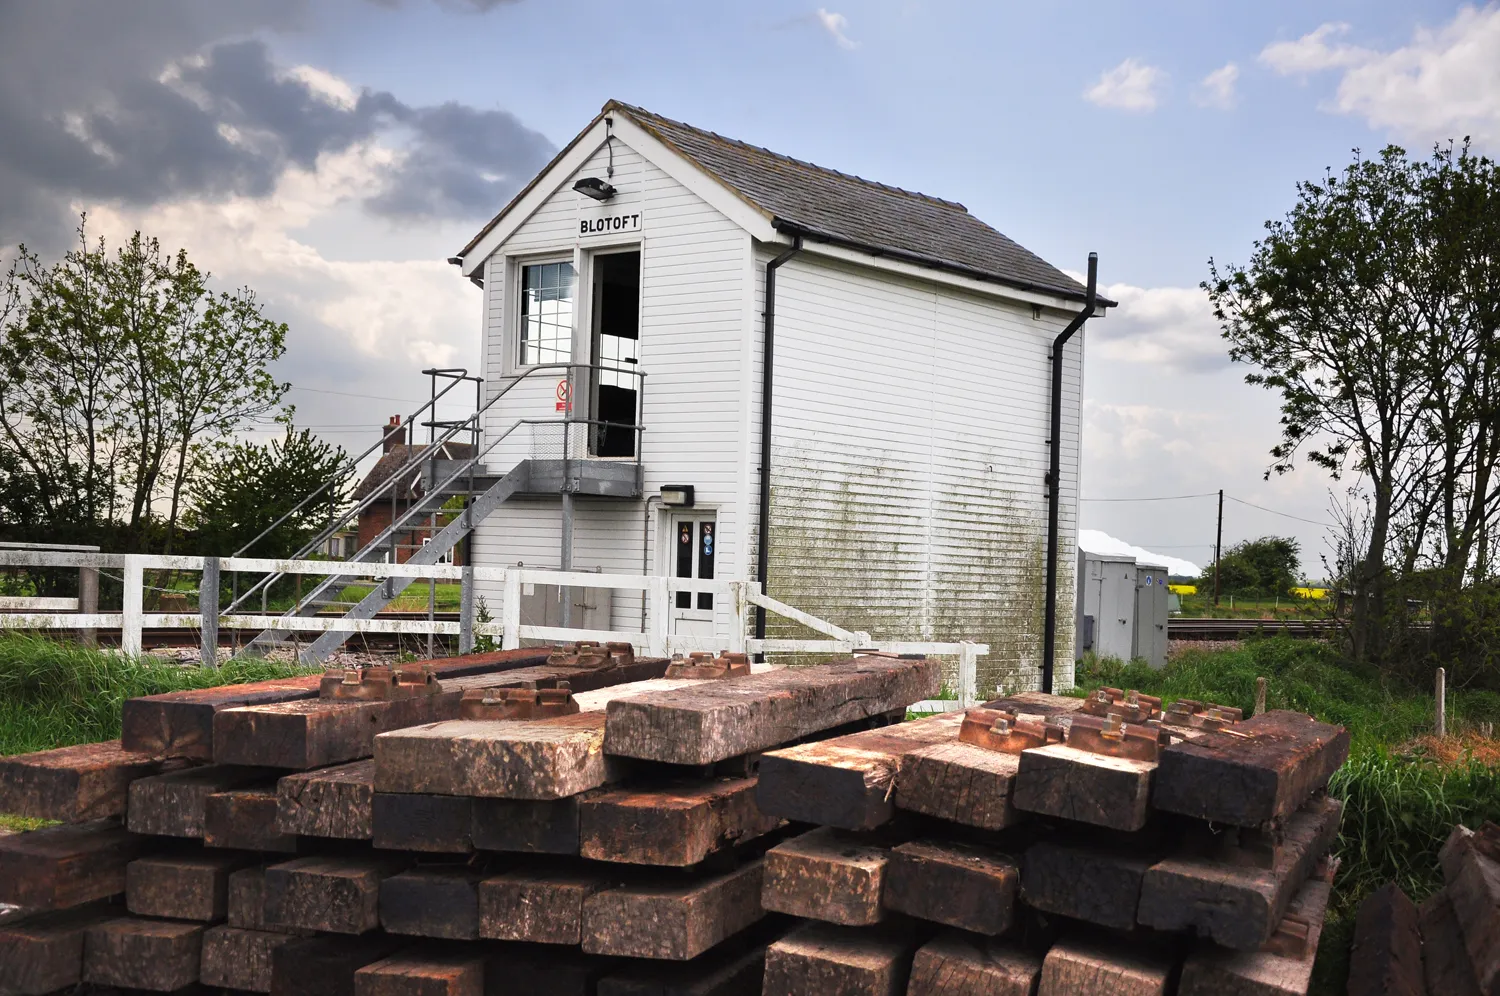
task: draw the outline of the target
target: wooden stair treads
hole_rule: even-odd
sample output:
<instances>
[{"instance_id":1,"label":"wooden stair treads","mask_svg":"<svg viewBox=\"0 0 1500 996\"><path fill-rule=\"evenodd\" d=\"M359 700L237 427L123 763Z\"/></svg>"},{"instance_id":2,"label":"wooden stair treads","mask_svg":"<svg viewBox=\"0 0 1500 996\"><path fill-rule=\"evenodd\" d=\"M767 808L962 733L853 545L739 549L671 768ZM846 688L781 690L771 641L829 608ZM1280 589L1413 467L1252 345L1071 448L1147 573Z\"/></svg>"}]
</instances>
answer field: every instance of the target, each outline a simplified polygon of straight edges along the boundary
<instances>
[{"instance_id":1,"label":"wooden stair treads","mask_svg":"<svg viewBox=\"0 0 1500 996\"><path fill-rule=\"evenodd\" d=\"M809 921L768 947L765 962L763 996L808 996L821 993L840 996L898 996L905 992L914 954L920 939L902 925L858 929Z\"/></svg>"},{"instance_id":2,"label":"wooden stair treads","mask_svg":"<svg viewBox=\"0 0 1500 996\"><path fill-rule=\"evenodd\" d=\"M90 927L119 915L119 907L96 904L75 909L27 915L0 925L0 992L9 996L41 996L77 985L81 981L85 933Z\"/></svg>"},{"instance_id":3,"label":"wooden stair treads","mask_svg":"<svg viewBox=\"0 0 1500 996\"><path fill-rule=\"evenodd\" d=\"M432 853L467 854L474 850L471 838L472 816L472 800L467 797L424 794L375 793L373 800L373 847L384 850L406 850Z\"/></svg>"},{"instance_id":4,"label":"wooden stair treads","mask_svg":"<svg viewBox=\"0 0 1500 996\"><path fill-rule=\"evenodd\" d=\"M1129 832L1145 828L1150 814L1151 787L1158 762L1096 754L1064 744L1051 744L1021 752L1011 800L1017 809Z\"/></svg>"},{"instance_id":5,"label":"wooden stair treads","mask_svg":"<svg viewBox=\"0 0 1500 996\"><path fill-rule=\"evenodd\" d=\"M1350 955L1350 967L1347 993L1351 996L1424 996L1426 990L1423 973L1419 914L1417 908L1395 883L1388 883L1369 895L1359 907Z\"/></svg>"},{"instance_id":6,"label":"wooden stair treads","mask_svg":"<svg viewBox=\"0 0 1500 996\"><path fill-rule=\"evenodd\" d=\"M205 852L200 854L143 857L131 862L126 868L126 905L130 913L141 916L210 922L224 920L228 910L228 883L230 875L251 862L251 858L242 854Z\"/></svg>"},{"instance_id":7,"label":"wooden stair treads","mask_svg":"<svg viewBox=\"0 0 1500 996\"><path fill-rule=\"evenodd\" d=\"M77 745L0 758L0 813L70 823L125 815L129 784L138 778L154 775L185 763L125 750L118 739L110 742Z\"/></svg>"},{"instance_id":8,"label":"wooden stair treads","mask_svg":"<svg viewBox=\"0 0 1500 996\"><path fill-rule=\"evenodd\" d=\"M618 699L608 704L605 749L610 754L677 764L704 765L779 746L808 735L907 706L939 691L940 671L936 660L868 656L824 665L792 668L705 683L696 687Z\"/></svg>"},{"instance_id":9,"label":"wooden stair treads","mask_svg":"<svg viewBox=\"0 0 1500 996\"><path fill-rule=\"evenodd\" d=\"M231 790L210 795L205 799L203 840L206 847L296 854L298 847L297 834L281 832L277 827L279 796L275 786Z\"/></svg>"},{"instance_id":10,"label":"wooden stair treads","mask_svg":"<svg viewBox=\"0 0 1500 996\"><path fill-rule=\"evenodd\" d=\"M183 769L136 780L130 784L127 826L136 833L201 839L205 834L207 800L209 796L263 782L274 777L274 773L265 769L216 764L207 766Z\"/></svg>"},{"instance_id":11,"label":"wooden stair treads","mask_svg":"<svg viewBox=\"0 0 1500 996\"><path fill-rule=\"evenodd\" d=\"M221 925L207 930L202 937L200 980L202 985L269 994L272 984L272 961L274 953L278 948L297 939L295 935Z\"/></svg>"},{"instance_id":12,"label":"wooden stair treads","mask_svg":"<svg viewBox=\"0 0 1500 996\"><path fill-rule=\"evenodd\" d=\"M389 933L454 940L473 940L481 937L478 884L484 876L484 872L462 865L413 868L384 879L379 886L380 925Z\"/></svg>"},{"instance_id":13,"label":"wooden stair treads","mask_svg":"<svg viewBox=\"0 0 1500 996\"><path fill-rule=\"evenodd\" d=\"M1120 930L1130 930L1135 926L1144 878L1160 854L1149 849L1112 849L1088 844L1042 841L1029 846L1021 859L1021 900L1036 909Z\"/></svg>"},{"instance_id":14,"label":"wooden stair treads","mask_svg":"<svg viewBox=\"0 0 1500 996\"><path fill-rule=\"evenodd\" d=\"M381 881L403 870L409 861L401 855L365 855L353 857L307 857L269 866L265 871L266 919L272 924L333 933L361 934L380 927L379 900Z\"/></svg>"},{"instance_id":15,"label":"wooden stair treads","mask_svg":"<svg viewBox=\"0 0 1500 996\"><path fill-rule=\"evenodd\" d=\"M212 761L214 713L227 708L318 698L321 676L317 674L251 683L181 691L128 699L122 708L122 743L125 749L153 755L184 757ZM441 659L429 662L439 678L458 677L543 664L548 653L547 649L530 648Z\"/></svg>"},{"instance_id":16,"label":"wooden stair treads","mask_svg":"<svg viewBox=\"0 0 1500 996\"><path fill-rule=\"evenodd\" d=\"M691 959L761 919L764 914L760 901L763 860L758 858L728 872L694 876L680 882L662 874L650 880L596 892L584 901L583 950L591 954L684 961Z\"/></svg>"},{"instance_id":17,"label":"wooden stair treads","mask_svg":"<svg viewBox=\"0 0 1500 996\"><path fill-rule=\"evenodd\" d=\"M923 746L955 741L964 713L955 712L772 751L761 757L757 798L761 810L790 820L851 830L872 829L889 821L894 815L891 787L904 755Z\"/></svg>"},{"instance_id":18,"label":"wooden stair treads","mask_svg":"<svg viewBox=\"0 0 1500 996\"><path fill-rule=\"evenodd\" d=\"M1423 970L1428 996L1480 996L1479 987L1465 943L1463 930L1454 911L1446 888L1432 895L1419 908Z\"/></svg>"},{"instance_id":19,"label":"wooden stair treads","mask_svg":"<svg viewBox=\"0 0 1500 996\"><path fill-rule=\"evenodd\" d=\"M1201 944L1185 961L1177 992L1179 996L1306 996L1310 987L1313 968L1331 889L1327 881L1315 878L1305 882L1288 908L1288 916L1297 918L1309 927L1304 949L1301 953L1266 950L1250 952L1229 951L1211 944Z\"/></svg>"},{"instance_id":20,"label":"wooden stair treads","mask_svg":"<svg viewBox=\"0 0 1500 996\"><path fill-rule=\"evenodd\" d=\"M1461 825L1454 829L1439 856L1446 883L1446 891L1463 934L1465 944L1480 991L1487 996L1500 992L1500 897L1500 863L1491 857L1495 852L1492 840L1486 840ZM1488 837L1494 837L1492 825L1488 825L1479 832Z\"/></svg>"},{"instance_id":21,"label":"wooden stair treads","mask_svg":"<svg viewBox=\"0 0 1500 996\"><path fill-rule=\"evenodd\" d=\"M155 847L149 839L129 832L110 819L79 824L50 827L19 834L0 836L0 902L37 910L69 908L125 893L127 864Z\"/></svg>"},{"instance_id":22,"label":"wooden stair treads","mask_svg":"<svg viewBox=\"0 0 1500 996\"><path fill-rule=\"evenodd\" d=\"M1271 868L1241 867L1202 857L1174 857L1158 862L1145 874L1137 917L1141 925L1169 931L1190 930L1225 947L1237 950L1254 950L1270 939L1285 913L1288 904L1337 837L1341 803L1327 796L1316 798L1286 821L1283 843Z\"/></svg>"},{"instance_id":23,"label":"wooden stair treads","mask_svg":"<svg viewBox=\"0 0 1500 996\"><path fill-rule=\"evenodd\" d=\"M1162 749L1152 800L1153 807L1205 820L1255 828L1290 816L1323 786L1348 757L1349 735L1345 728L1321 723L1304 714L1283 710L1274 710L1236 723L1227 731L1215 731Z\"/></svg>"},{"instance_id":24,"label":"wooden stair treads","mask_svg":"<svg viewBox=\"0 0 1500 996\"><path fill-rule=\"evenodd\" d=\"M355 996L354 975L358 969L386 957L408 942L404 939L381 934L373 934L355 938L343 937L318 937L302 939L279 946L273 951L271 996Z\"/></svg>"},{"instance_id":25,"label":"wooden stair treads","mask_svg":"<svg viewBox=\"0 0 1500 996\"><path fill-rule=\"evenodd\" d=\"M882 903L890 910L984 935L997 936L1011 928L1020 874L1017 864L1011 857L984 845L927 839L903 843L892 849L886 873Z\"/></svg>"},{"instance_id":26,"label":"wooden stair treads","mask_svg":"<svg viewBox=\"0 0 1500 996\"><path fill-rule=\"evenodd\" d=\"M1015 808L1012 796L1020 761L1019 756L990 750L956 740L914 749L901 757L894 797L894 804L901 809L987 830L1000 830L1017 824L1028 817Z\"/></svg>"},{"instance_id":27,"label":"wooden stair treads","mask_svg":"<svg viewBox=\"0 0 1500 996\"><path fill-rule=\"evenodd\" d=\"M1069 937L1054 944L1044 958L1037 996L1167 996L1175 965L1171 959L1121 940L1106 941Z\"/></svg>"},{"instance_id":28,"label":"wooden stair treads","mask_svg":"<svg viewBox=\"0 0 1500 996\"><path fill-rule=\"evenodd\" d=\"M605 790L579 802L579 853L583 858L638 865L693 866L715 853L763 835L780 826L780 818L764 813L756 804L756 778L711 777L704 779L677 779L653 786Z\"/></svg>"},{"instance_id":29,"label":"wooden stair treads","mask_svg":"<svg viewBox=\"0 0 1500 996\"><path fill-rule=\"evenodd\" d=\"M205 929L204 924L126 917L119 917L92 926L85 932L83 981L99 985L164 992L171 992L198 982L202 940Z\"/></svg>"},{"instance_id":30,"label":"wooden stair treads","mask_svg":"<svg viewBox=\"0 0 1500 996\"><path fill-rule=\"evenodd\" d=\"M830 828L820 828L782 842L766 853L761 898L765 910L850 926L874 925L887 917L882 900L891 849L869 837L860 837Z\"/></svg>"},{"instance_id":31,"label":"wooden stair treads","mask_svg":"<svg viewBox=\"0 0 1500 996\"><path fill-rule=\"evenodd\" d=\"M373 835L373 808L375 761L371 758L340 765L284 776L277 782L277 809L276 830L288 834L355 840L370 840Z\"/></svg>"},{"instance_id":32,"label":"wooden stair treads","mask_svg":"<svg viewBox=\"0 0 1500 996\"><path fill-rule=\"evenodd\" d=\"M584 905L595 894L624 884L620 872L604 867L573 862L524 867L483 878L478 884L479 936L507 941L580 946L583 939Z\"/></svg>"},{"instance_id":33,"label":"wooden stair treads","mask_svg":"<svg viewBox=\"0 0 1500 996\"><path fill-rule=\"evenodd\" d=\"M941 934L917 950L912 965L906 996L1033 996L1042 969L1042 957L1011 942L979 937L960 931L949 931Z\"/></svg>"},{"instance_id":34,"label":"wooden stair treads","mask_svg":"<svg viewBox=\"0 0 1500 996\"><path fill-rule=\"evenodd\" d=\"M479 952L455 950L432 950L419 948L411 951L404 951L358 969L354 976L355 996L483 996L485 988L485 956Z\"/></svg>"}]
</instances>

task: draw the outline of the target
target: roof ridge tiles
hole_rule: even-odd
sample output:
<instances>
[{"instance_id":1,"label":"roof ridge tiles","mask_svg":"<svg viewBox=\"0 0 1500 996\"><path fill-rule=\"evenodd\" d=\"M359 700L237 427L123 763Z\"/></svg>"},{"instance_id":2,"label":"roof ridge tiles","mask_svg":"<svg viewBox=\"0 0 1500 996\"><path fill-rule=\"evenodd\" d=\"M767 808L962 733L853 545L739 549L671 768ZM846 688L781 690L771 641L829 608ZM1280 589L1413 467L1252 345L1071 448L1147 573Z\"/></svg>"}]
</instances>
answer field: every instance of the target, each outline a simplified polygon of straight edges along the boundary
<instances>
[{"instance_id":1,"label":"roof ridge tiles","mask_svg":"<svg viewBox=\"0 0 1500 996\"><path fill-rule=\"evenodd\" d=\"M610 100L601 113L607 113L614 107L634 115L661 121L733 145L763 153L769 156L841 178L888 191L924 200L968 213L967 207L960 202L874 180L798 158L761 146L653 112L647 109L618 100Z\"/></svg>"}]
</instances>

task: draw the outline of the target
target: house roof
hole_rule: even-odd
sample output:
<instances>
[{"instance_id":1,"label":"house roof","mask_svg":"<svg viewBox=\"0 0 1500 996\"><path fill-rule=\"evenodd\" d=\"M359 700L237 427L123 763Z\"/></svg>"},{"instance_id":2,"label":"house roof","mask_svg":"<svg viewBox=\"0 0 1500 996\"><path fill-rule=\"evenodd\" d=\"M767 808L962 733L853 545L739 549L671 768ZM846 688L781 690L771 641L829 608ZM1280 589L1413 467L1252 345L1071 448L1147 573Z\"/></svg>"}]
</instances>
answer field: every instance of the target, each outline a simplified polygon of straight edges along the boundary
<instances>
[{"instance_id":1,"label":"house roof","mask_svg":"<svg viewBox=\"0 0 1500 996\"><path fill-rule=\"evenodd\" d=\"M788 157L617 101L609 101L599 115L622 114L767 216L780 231L997 283L1082 301L1086 289L1066 274L969 213L963 204L868 180ZM465 256L550 169L550 164L459 253ZM1099 298L1100 306L1112 306L1114 302Z\"/></svg>"},{"instance_id":2,"label":"house roof","mask_svg":"<svg viewBox=\"0 0 1500 996\"><path fill-rule=\"evenodd\" d=\"M352 499L359 501L377 492L404 466L418 455L428 449L428 443L414 447L405 443L395 443L384 453L355 489ZM443 459L466 460L472 456L473 446L468 443L447 442L440 445L438 456ZM396 487L398 499L410 498L414 487L418 486L421 472L419 467L408 471Z\"/></svg>"}]
</instances>

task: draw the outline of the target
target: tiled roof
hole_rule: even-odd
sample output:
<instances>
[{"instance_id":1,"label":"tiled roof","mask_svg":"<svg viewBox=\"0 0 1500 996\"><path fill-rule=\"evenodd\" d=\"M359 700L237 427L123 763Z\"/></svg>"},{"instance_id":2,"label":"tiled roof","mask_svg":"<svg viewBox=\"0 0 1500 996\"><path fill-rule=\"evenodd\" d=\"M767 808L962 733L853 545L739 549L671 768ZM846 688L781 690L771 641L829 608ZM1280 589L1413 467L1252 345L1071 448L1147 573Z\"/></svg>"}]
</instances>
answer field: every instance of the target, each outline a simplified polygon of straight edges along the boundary
<instances>
[{"instance_id":1,"label":"tiled roof","mask_svg":"<svg viewBox=\"0 0 1500 996\"><path fill-rule=\"evenodd\" d=\"M603 112L622 111L660 140L682 154L770 216L779 228L886 254L918 264L956 270L1013 285L1082 299L1084 286L969 213L963 204L867 180L808 163L666 118L637 107L612 101Z\"/></svg>"},{"instance_id":2,"label":"tiled roof","mask_svg":"<svg viewBox=\"0 0 1500 996\"><path fill-rule=\"evenodd\" d=\"M404 443L395 443L384 453L355 489L352 499L359 501L376 492L406 464L428 448L427 444L414 447ZM472 444L449 442L441 444L439 456L444 459L468 460L472 453ZM397 498L402 501L412 496L413 486L418 484L421 469L420 465L406 473L396 488ZM389 499L389 490L384 496Z\"/></svg>"},{"instance_id":3,"label":"tiled roof","mask_svg":"<svg viewBox=\"0 0 1500 996\"><path fill-rule=\"evenodd\" d=\"M767 216L778 230L924 266L956 272L979 279L1078 300L1084 299L1085 288L1066 274L969 213L962 204L841 173L679 122L619 101L609 101L599 115L624 114ZM461 250L467 255L551 167L551 163ZM581 134L552 161L558 162L585 133ZM1101 307L1114 304L1100 297Z\"/></svg>"}]
</instances>

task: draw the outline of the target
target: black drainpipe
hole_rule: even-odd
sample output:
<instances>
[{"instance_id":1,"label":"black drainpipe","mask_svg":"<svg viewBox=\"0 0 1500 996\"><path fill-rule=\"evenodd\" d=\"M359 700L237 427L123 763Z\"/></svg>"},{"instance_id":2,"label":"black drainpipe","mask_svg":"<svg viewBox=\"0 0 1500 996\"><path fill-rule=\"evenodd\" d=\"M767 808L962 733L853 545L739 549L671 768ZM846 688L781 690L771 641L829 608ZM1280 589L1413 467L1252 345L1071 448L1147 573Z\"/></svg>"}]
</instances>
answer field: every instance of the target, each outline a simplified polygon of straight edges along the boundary
<instances>
[{"instance_id":1,"label":"black drainpipe","mask_svg":"<svg viewBox=\"0 0 1500 996\"><path fill-rule=\"evenodd\" d=\"M759 536L757 560L757 578L767 592L770 540L769 526L771 499L771 443L773 420L773 373L776 270L802 250L802 235L794 235L792 245L766 264L762 379L759 485ZM755 639L765 639L766 611L763 606L756 606Z\"/></svg>"},{"instance_id":2,"label":"black drainpipe","mask_svg":"<svg viewBox=\"0 0 1500 996\"><path fill-rule=\"evenodd\" d=\"M1043 658L1041 679L1043 692L1052 693L1053 686L1056 628L1057 574L1059 535L1060 495L1060 443L1063 381L1063 350L1066 343L1094 313L1096 299L1097 253L1090 253L1088 259L1087 285L1084 307L1054 340L1051 353L1051 371L1052 375L1049 450L1049 468L1046 480L1048 491L1048 520Z\"/></svg>"}]
</instances>

